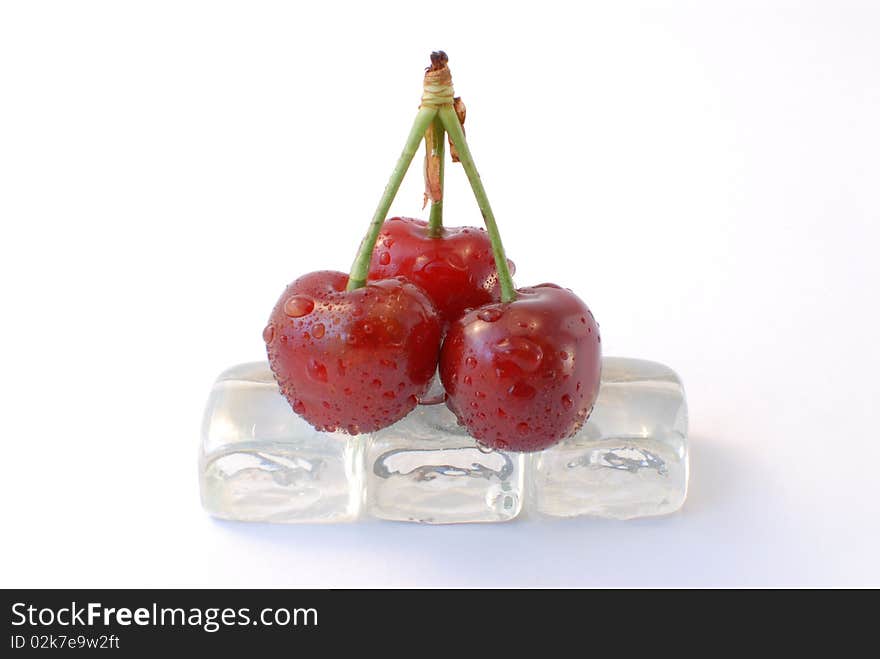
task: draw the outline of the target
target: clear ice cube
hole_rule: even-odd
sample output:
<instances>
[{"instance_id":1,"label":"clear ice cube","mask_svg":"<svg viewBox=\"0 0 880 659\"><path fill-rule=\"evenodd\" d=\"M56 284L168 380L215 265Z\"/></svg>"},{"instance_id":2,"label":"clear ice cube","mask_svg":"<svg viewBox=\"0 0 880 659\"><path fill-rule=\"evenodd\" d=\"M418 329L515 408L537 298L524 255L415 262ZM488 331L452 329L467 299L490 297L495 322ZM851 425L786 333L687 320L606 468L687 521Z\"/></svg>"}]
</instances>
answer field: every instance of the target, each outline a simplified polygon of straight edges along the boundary
<instances>
[{"instance_id":1,"label":"clear ice cube","mask_svg":"<svg viewBox=\"0 0 880 659\"><path fill-rule=\"evenodd\" d=\"M523 499L524 473L524 455L480 447L469 435L443 403L419 406L404 419L371 435L366 444L366 512L374 517L389 520L434 523L494 522L512 520L521 510Z\"/></svg>"},{"instance_id":2,"label":"clear ice cube","mask_svg":"<svg viewBox=\"0 0 880 659\"><path fill-rule=\"evenodd\" d=\"M241 364L222 373L213 386L204 416L199 461L201 497L204 508L216 517L249 521L292 522L341 522L354 520L358 515L362 492L362 438L317 431L292 411L287 401L281 395L266 362Z\"/></svg>"},{"instance_id":3,"label":"clear ice cube","mask_svg":"<svg viewBox=\"0 0 880 659\"><path fill-rule=\"evenodd\" d=\"M205 413L199 459L201 495L204 508L216 517L249 521L296 522L342 522L355 520L362 511L380 519L440 523L508 521L520 513L527 484L530 510L553 517L588 515L624 519L675 512L685 500L688 476L686 399L679 377L665 365L641 360L610 357L603 360L602 384L596 405L584 428L574 437L540 453L529 455L483 449L470 437L443 403L419 405L409 416L371 435L354 436L316 431L290 409L265 362L243 364L227 370L215 381ZM442 389L435 385L422 401L442 401Z\"/></svg>"},{"instance_id":4,"label":"clear ice cube","mask_svg":"<svg viewBox=\"0 0 880 659\"><path fill-rule=\"evenodd\" d=\"M608 357L603 360L601 387L593 412L579 434L555 446L530 456L529 472L530 488L529 492L530 508L541 514L558 517L570 517L584 515L621 519L667 514L679 510L686 496L688 477L687 428L687 405L681 381L675 372L660 363L628 358Z\"/></svg>"}]
</instances>

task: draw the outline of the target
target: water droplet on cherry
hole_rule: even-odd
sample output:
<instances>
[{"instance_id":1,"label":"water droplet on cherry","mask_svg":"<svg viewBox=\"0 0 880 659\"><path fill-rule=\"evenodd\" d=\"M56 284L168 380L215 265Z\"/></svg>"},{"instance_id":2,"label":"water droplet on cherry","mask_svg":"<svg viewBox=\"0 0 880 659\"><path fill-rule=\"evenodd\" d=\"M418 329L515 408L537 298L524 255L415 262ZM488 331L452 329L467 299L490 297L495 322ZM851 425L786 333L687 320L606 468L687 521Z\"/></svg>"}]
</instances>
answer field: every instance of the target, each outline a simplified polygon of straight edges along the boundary
<instances>
[{"instance_id":1,"label":"water droplet on cherry","mask_svg":"<svg viewBox=\"0 0 880 659\"><path fill-rule=\"evenodd\" d=\"M511 386L508 390L508 394L516 398L527 400L533 398L537 391L530 385L520 381Z\"/></svg>"},{"instance_id":2,"label":"water droplet on cherry","mask_svg":"<svg viewBox=\"0 0 880 659\"><path fill-rule=\"evenodd\" d=\"M450 266L455 269L460 270L464 270L467 268L466 264L460 255L456 253L453 253L448 256L447 260Z\"/></svg>"},{"instance_id":3,"label":"water droplet on cherry","mask_svg":"<svg viewBox=\"0 0 880 659\"><path fill-rule=\"evenodd\" d=\"M567 394L566 394L561 397L561 402L564 408L569 409L573 406L573 401L571 397Z\"/></svg>"},{"instance_id":4,"label":"water droplet on cherry","mask_svg":"<svg viewBox=\"0 0 880 659\"><path fill-rule=\"evenodd\" d=\"M501 310L496 307L489 307L480 310L477 314L477 317L481 320L485 322L491 323L497 321L503 315Z\"/></svg>"},{"instance_id":5,"label":"water droplet on cherry","mask_svg":"<svg viewBox=\"0 0 880 659\"><path fill-rule=\"evenodd\" d=\"M386 266L390 264L391 260L391 255L387 252L382 252L379 256L379 263Z\"/></svg>"},{"instance_id":6,"label":"water droplet on cherry","mask_svg":"<svg viewBox=\"0 0 880 659\"><path fill-rule=\"evenodd\" d=\"M323 337L325 333L325 326L321 323L316 323L312 328L312 336L317 339L319 339Z\"/></svg>"},{"instance_id":7,"label":"water droplet on cherry","mask_svg":"<svg viewBox=\"0 0 880 659\"><path fill-rule=\"evenodd\" d=\"M272 342L275 336L275 329L274 325L270 322L264 329L262 334L264 342L268 344Z\"/></svg>"},{"instance_id":8,"label":"water droplet on cherry","mask_svg":"<svg viewBox=\"0 0 880 659\"><path fill-rule=\"evenodd\" d=\"M529 433L530 427L528 423L524 422L519 422L516 427L517 431L520 435L525 435Z\"/></svg>"},{"instance_id":9,"label":"water droplet on cherry","mask_svg":"<svg viewBox=\"0 0 880 659\"><path fill-rule=\"evenodd\" d=\"M543 359L543 350L537 343L525 337L517 336L502 339L495 346L499 359L510 362L526 372L533 372L539 367Z\"/></svg>"},{"instance_id":10,"label":"water droplet on cherry","mask_svg":"<svg viewBox=\"0 0 880 659\"><path fill-rule=\"evenodd\" d=\"M327 370L324 364L313 359L308 362L307 371L310 377L315 380L321 382L327 382Z\"/></svg>"},{"instance_id":11,"label":"water droplet on cherry","mask_svg":"<svg viewBox=\"0 0 880 659\"><path fill-rule=\"evenodd\" d=\"M314 308L314 301L309 297L300 295L296 295L287 299L284 304L284 312L287 316L295 318L301 317L310 313Z\"/></svg>"}]
</instances>

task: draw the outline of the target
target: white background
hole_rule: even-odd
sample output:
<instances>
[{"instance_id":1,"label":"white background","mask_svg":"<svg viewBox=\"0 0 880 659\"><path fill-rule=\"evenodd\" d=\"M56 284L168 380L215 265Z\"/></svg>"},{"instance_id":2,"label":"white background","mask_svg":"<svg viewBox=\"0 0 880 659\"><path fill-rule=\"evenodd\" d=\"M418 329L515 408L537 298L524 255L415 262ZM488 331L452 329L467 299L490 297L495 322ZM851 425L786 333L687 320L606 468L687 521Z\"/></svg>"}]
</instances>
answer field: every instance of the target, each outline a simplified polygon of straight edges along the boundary
<instances>
[{"instance_id":1,"label":"white background","mask_svg":"<svg viewBox=\"0 0 880 659\"><path fill-rule=\"evenodd\" d=\"M3 310L0 348L1 586L529 586L880 585L880 453L878 315L880 184L880 7L875 3L408 2L5 2L0 9L0 280ZM229 365L263 357L261 329L284 284L311 269L347 269L415 114L428 52L446 48L457 89L468 105L468 136L522 285L550 281L575 288L602 324L604 352L666 362L684 376L691 410L692 476L689 501L675 517L624 523L590 520L440 527L374 522L334 527L249 525L214 521L200 510L195 459L202 408L214 376ZM460 166L449 166L446 208L450 224L479 224L480 217ZM420 214L422 183L417 168L405 182L392 213Z\"/></svg>"}]
</instances>

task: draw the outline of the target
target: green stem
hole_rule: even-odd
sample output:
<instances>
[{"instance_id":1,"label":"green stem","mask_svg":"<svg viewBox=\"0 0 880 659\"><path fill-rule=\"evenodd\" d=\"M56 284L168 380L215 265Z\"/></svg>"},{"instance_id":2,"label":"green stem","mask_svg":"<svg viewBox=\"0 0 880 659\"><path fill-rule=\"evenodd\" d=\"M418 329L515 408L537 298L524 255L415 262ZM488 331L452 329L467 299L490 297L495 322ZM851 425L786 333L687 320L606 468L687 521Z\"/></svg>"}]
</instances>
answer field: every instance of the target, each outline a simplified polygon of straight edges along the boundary
<instances>
[{"instance_id":1,"label":"green stem","mask_svg":"<svg viewBox=\"0 0 880 659\"><path fill-rule=\"evenodd\" d=\"M434 120L433 135L433 145L430 146L433 152L439 159L439 179L441 195L441 199L431 204L429 219L429 236L437 238L441 236L442 231L443 200L445 165L445 132L439 117Z\"/></svg>"},{"instance_id":2,"label":"green stem","mask_svg":"<svg viewBox=\"0 0 880 659\"><path fill-rule=\"evenodd\" d=\"M466 141L461 125L452 105L444 105L439 108L439 117L443 124L458 152L459 158L467 176L482 214L485 225L490 238L501 290L501 302L511 302L516 299L516 291L510 271L498 228L487 196Z\"/></svg>"},{"instance_id":3,"label":"green stem","mask_svg":"<svg viewBox=\"0 0 880 659\"><path fill-rule=\"evenodd\" d=\"M383 224L391 205L409 166L417 151L428 127L437 115L437 107L422 107L418 112L403 150L393 170L365 236L362 241L350 272L347 290L354 290L366 286L372 252Z\"/></svg>"}]
</instances>

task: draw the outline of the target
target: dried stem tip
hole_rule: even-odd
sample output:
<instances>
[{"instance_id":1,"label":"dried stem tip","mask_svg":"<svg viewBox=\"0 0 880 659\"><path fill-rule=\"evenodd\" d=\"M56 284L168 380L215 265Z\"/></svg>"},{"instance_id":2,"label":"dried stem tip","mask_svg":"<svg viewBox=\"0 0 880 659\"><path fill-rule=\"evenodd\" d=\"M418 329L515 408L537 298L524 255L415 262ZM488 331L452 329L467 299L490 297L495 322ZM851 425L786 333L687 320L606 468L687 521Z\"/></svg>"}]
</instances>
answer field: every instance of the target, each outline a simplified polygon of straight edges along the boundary
<instances>
[{"instance_id":1,"label":"dried stem tip","mask_svg":"<svg viewBox=\"0 0 880 659\"><path fill-rule=\"evenodd\" d=\"M434 71L447 68L448 58L447 54L443 51L435 51L430 54L431 66L425 70Z\"/></svg>"},{"instance_id":2,"label":"dried stem tip","mask_svg":"<svg viewBox=\"0 0 880 659\"><path fill-rule=\"evenodd\" d=\"M436 51L431 53L431 66L427 68L424 76L423 93L421 107L433 108L452 103L454 94L453 90L451 73L448 67L448 57L444 51Z\"/></svg>"}]
</instances>

